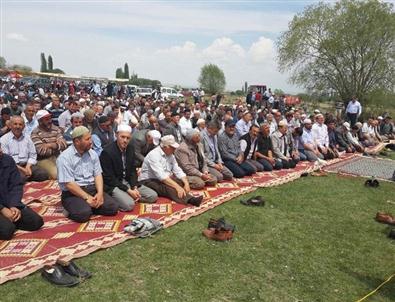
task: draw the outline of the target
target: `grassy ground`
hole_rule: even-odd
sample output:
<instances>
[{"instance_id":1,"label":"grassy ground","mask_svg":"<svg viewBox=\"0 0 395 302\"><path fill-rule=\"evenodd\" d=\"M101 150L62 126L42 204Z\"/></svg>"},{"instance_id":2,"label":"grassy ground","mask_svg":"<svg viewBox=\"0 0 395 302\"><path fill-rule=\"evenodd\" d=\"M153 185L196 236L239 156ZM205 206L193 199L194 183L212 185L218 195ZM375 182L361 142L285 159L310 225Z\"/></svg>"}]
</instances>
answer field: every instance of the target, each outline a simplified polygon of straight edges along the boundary
<instances>
[{"instance_id":1,"label":"grassy ground","mask_svg":"<svg viewBox=\"0 0 395 302\"><path fill-rule=\"evenodd\" d=\"M385 158L395 160L395 151L394 151L387 149L383 152L381 152L379 156L383 158Z\"/></svg>"},{"instance_id":2,"label":"grassy ground","mask_svg":"<svg viewBox=\"0 0 395 302\"><path fill-rule=\"evenodd\" d=\"M77 287L69 289L55 287L43 281L38 273L21 280L12 281L0 286L0 301L258 301L355 301L374 289L387 277L395 271L395 241L387 238L389 227L375 222L373 218L378 210L395 212L395 183L382 183L379 189L365 188L361 178L341 178L337 176L315 177L310 176L280 187L258 190L259 194L265 197L267 204L262 208L243 207L236 199L188 221L162 231L153 238L133 240L103 251L98 252L76 261L80 265L94 273L93 278ZM223 216L238 227L234 238L230 243L213 242L204 238L201 233L209 218ZM395 279L366 301L387 302L395 300Z\"/></svg>"}]
</instances>

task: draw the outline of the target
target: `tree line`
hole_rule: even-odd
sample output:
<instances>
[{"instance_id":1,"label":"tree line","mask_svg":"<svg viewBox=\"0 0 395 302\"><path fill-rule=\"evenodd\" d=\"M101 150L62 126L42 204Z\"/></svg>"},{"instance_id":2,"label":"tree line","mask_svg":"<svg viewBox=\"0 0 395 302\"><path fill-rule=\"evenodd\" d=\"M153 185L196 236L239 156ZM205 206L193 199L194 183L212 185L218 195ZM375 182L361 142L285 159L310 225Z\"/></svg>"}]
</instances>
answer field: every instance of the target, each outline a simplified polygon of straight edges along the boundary
<instances>
[{"instance_id":1,"label":"tree line","mask_svg":"<svg viewBox=\"0 0 395 302\"><path fill-rule=\"evenodd\" d=\"M48 56L48 62L47 60L44 53L41 53L40 58L41 59L40 72L45 72L61 74L65 74L66 73L62 70L58 68L53 68L53 59L51 55Z\"/></svg>"}]
</instances>

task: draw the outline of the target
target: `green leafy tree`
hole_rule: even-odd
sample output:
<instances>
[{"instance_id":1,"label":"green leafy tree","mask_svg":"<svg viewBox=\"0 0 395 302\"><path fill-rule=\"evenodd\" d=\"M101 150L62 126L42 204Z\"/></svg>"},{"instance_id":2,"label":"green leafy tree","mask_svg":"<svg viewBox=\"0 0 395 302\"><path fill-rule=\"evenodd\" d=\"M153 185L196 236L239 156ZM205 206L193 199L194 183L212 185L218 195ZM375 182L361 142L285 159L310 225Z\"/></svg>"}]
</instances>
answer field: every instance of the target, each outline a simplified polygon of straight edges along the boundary
<instances>
[{"instance_id":1,"label":"green leafy tree","mask_svg":"<svg viewBox=\"0 0 395 302\"><path fill-rule=\"evenodd\" d=\"M27 73L32 72L32 68L29 66L17 64L15 64L10 66L9 65L9 69L24 73Z\"/></svg>"},{"instance_id":2,"label":"green leafy tree","mask_svg":"<svg viewBox=\"0 0 395 302\"><path fill-rule=\"evenodd\" d=\"M123 73L122 68L118 68L116 69L116 73L115 77L118 79L122 79L124 78L124 74Z\"/></svg>"},{"instance_id":3,"label":"green leafy tree","mask_svg":"<svg viewBox=\"0 0 395 302\"><path fill-rule=\"evenodd\" d=\"M273 93L276 95L284 95L285 94L283 90L276 88L278 89L274 89Z\"/></svg>"},{"instance_id":4,"label":"green leafy tree","mask_svg":"<svg viewBox=\"0 0 395 302\"><path fill-rule=\"evenodd\" d=\"M213 94L221 93L224 91L226 84L225 76L224 73L217 65L213 64L205 64L201 69L200 77L199 77L198 81L201 87L204 89L206 93Z\"/></svg>"},{"instance_id":5,"label":"green leafy tree","mask_svg":"<svg viewBox=\"0 0 395 302\"><path fill-rule=\"evenodd\" d=\"M53 60L51 55L49 55L48 58L48 71L52 72L53 70Z\"/></svg>"},{"instance_id":6,"label":"green leafy tree","mask_svg":"<svg viewBox=\"0 0 395 302\"><path fill-rule=\"evenodd\" d=\"M40 71L43 72L47 72L48 70L46 58L44 53L41 53L41 64Z\"/></svg>"},{"instance_id":7,"label":"green leafy tree","mask_svg":"<svg viewBox=\"0 0 395 302\"><path fill-rule=\"evenodd\" d=\"M5 58L0 56L0 68L5 68L6 66L6 62Z\"/></svg>"},{"instance_id":8,"label":"green leafy tree","mask_svg":"<svg viewBox=\"0 0 395 302\"><path fill-rule=\"evenodd\" d=\"M129 79L129 67L127 63L124 64L124 69L123 76L125 79Z\"/></svg>"},{"instance_id":9,"label":"green leafy tree","mask_svg":"<svg viewBox=\"0 0 395 302\"><path fill-rule=\"evenodd\" d=\"M308 7L301 13L295 16L289 25L289 29L281 35L277 43L279 54L278 58L280 71L291 71L291 83L300 85L312 91L326 92L330 90L345 100L349 99L352 95L362 98L372 91L379 89L393 91L395 86L395 17L393 4L374 0L359 1L353 0L342 0L334 4L320 2Z\"/></svg>"}]
</instances>

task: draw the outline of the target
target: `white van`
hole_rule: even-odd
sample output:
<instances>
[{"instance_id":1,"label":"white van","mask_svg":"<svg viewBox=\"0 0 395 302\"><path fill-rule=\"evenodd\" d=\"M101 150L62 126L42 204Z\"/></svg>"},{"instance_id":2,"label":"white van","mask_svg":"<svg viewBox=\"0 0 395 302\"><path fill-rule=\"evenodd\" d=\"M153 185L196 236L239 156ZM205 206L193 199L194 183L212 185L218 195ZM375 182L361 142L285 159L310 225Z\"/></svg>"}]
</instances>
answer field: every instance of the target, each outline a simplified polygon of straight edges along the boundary
<instances>
[{"instance_id":1,"label":"white van","mask_svg":"<svg viewBox=\"0 0 395 302\"><path fill-rule=\"evenodd\" d=\"M144 88L141 87L137 88L136 92L138 96L143 97L151 96L152 94L152 89L150 88Z\"/></svg>"},{"instance_id":2,"label":"white van","mask_svg":"<svg viewBox=\"0 0 395 302\"><path fill-rule=\"evenodd\" d=\"M168 99L175 98L182 98L183 96L184 95L178 92L173 88L165 87L161 87L161 97L164 98Z\"/></svg>"}]
</instances>

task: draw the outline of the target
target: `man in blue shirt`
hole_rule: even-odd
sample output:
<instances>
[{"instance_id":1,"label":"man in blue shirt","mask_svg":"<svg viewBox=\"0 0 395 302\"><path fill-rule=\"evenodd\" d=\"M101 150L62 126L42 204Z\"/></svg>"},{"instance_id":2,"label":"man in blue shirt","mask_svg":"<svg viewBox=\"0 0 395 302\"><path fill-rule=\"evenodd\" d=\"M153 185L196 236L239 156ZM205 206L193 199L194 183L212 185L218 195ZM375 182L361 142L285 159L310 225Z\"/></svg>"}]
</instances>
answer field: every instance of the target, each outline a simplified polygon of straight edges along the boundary
<instances>
[{"instance_id":1,"label":"man in blue shirt","mask_svg":"<svg viewBox=\"0 0 395 302\"><path fill-rule=\"evenodd\" d=\"M77 222L85 222L89 220L92 214L111 216L116 215L118 211L118 205L114 199L103 191L103 182L102 171L98 155L92 149L92 142L91 135L88 129L82 125L74 129L72 133L73 144L62 153L57 160L58 182L62 192L61 200L63 206L69 215L69 218Z\"/></svg>"},{"instance_id":2,"label":"man in blue shirt","mask_svg":"<svg viewBox=\"0 0 395 302\"><path fill-rule=\"evenodd\" d=\"M19 229L29 231L34 231L39 229L43 224L43 219L36 213L28 207L24 205L21 201L23 194L23 183L15 163L12 157L6 154L3 154L0 147L0 240L7 240L11 239L16 229Z\"/></svg>"}]
</instances>

